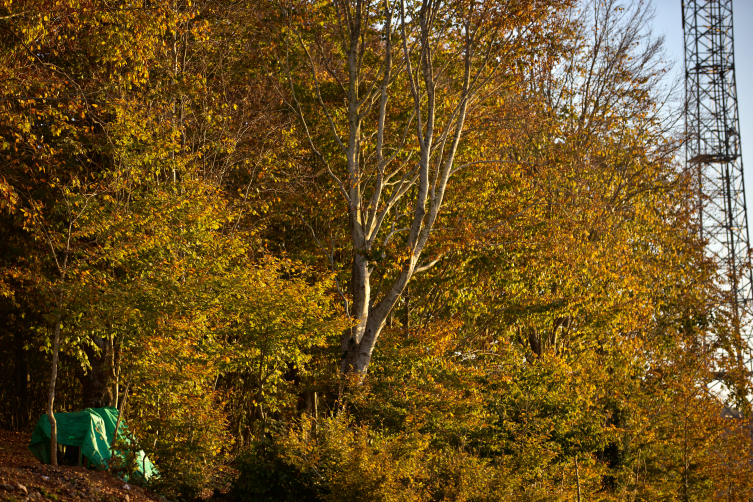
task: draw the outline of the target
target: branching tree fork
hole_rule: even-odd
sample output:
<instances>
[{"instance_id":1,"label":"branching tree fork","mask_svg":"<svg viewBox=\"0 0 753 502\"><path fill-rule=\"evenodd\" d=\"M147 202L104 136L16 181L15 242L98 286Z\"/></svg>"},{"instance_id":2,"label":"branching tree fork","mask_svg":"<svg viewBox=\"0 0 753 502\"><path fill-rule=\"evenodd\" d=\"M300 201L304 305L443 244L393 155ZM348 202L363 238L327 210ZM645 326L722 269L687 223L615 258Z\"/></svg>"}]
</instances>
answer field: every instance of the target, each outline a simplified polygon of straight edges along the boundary
<instances>
[{"instance_id":1,"label":"branching tree fork","mask_svg":"<svg viewBox=\"0 0 753 502\"><path fill-rule=\"evenodd\" d=\"M525 62L547 31L544 22L551 23L556 7L567 3L554 0L493 2L425 0L405 1L336 0L327 5L283 5L283 14L289 19L284 38L286 74L288 78L287 103L299 116L311 150L325 166L347 205L349 233L353 248L350 311L355 326L342 335L342 372L365 376L375 346L389 314L413 276L435 265L442 255L425 258L425 251L438 219L458 159L465 125L476 104L496 96L516 83L517 67ZM379 294L372 293L371 277L378 248L387 246L398 235L404 248L389 286ZM331 135L324 141L317 128L320 123ZM295 19L305 14L306 23Z\"/></svg>"}]
</instances>

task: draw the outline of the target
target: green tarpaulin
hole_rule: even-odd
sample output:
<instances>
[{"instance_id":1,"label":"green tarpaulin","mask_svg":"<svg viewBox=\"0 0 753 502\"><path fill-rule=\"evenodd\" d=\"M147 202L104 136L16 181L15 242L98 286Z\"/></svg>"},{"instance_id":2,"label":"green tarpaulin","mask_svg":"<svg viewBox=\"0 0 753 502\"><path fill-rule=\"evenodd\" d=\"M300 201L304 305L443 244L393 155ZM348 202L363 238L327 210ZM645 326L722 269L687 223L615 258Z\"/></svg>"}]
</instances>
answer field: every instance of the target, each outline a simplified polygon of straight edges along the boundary
<instances>
[{"instance_id":1,"label":"green tarpaulin","mask_svg":"<svg viewBox=\"0 0 753 502\"><path fill-rule=\"evenodd\" d=\"M110 448L113 442L118 415L118 411L114 408L88 408L82 411L71 413L55 413L55 418L57 425L57 441L59 445L78 447L82 455L94 465L101 468L106 468L112 455ZM50 435L51 429L48 416L44 414L40 418L32 434L31 441L28 448L40 461L46 464L50 464ZM141 450L137 455L138 472L145 480L151 478L156 472L151 462L146 457ZM119 439L127 441L124 434L125 424L121 420L118 433Z\"/></svg>"}]
</instances>

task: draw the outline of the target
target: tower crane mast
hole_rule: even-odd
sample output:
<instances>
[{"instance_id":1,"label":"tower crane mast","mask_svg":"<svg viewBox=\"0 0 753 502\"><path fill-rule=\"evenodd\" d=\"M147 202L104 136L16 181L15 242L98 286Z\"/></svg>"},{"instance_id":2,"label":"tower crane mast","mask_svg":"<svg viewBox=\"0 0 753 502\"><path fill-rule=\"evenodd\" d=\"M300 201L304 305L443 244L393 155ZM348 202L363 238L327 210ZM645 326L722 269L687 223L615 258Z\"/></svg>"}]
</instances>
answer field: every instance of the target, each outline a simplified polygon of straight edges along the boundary
<instances>
[{"instance_id":1,"label":"tower crane mast","mask_svg":"<svg viewBox=\"0 0 753 502\"><path fill-rule=\"evenodd\" d=\"M718 265L718 281L727 298L726 305L736 322L737 336L736 358L750 365L752 341L742 327L749 318L753 307L753 277L750 265L750 247L740 137L734 54L733 11L732 0L682 0L682 21L684 37L685 88L687 104L686 119L686 165L695 170L696 180L700 236L707 241L707 251L715 258Z\"/></svg>"}]
</instances>

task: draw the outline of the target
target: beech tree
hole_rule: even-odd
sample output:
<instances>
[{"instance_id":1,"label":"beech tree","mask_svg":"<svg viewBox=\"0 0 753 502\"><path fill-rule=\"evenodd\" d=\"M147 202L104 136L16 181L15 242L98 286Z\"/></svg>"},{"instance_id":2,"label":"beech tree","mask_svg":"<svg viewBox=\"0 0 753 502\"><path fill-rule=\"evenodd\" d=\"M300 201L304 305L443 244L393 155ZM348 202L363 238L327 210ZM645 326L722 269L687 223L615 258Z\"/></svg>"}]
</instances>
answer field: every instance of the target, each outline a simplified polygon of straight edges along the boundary
<instances>
[{"instance_id":1,"label":"beech tree","mask_svg":"<svg viewBox=\"0 0 753 502\"><path fill-rule=\"evenodd\" d=\"M746 373L737 361L733 322L721 310L714 266L698 236L692 175L676 162L683 140L662 93L664 66L660 41L650 35L650 4L617 0L332 0L156 0L140 4L90 0L0 0L0 355L0 428L28 429L39 416L114 403L130 427L130 450L143 450L161 472L155 487L168 498L191 499L234 483L228 499L351 500L748 500L751 476ZM730 393L723 400L707 387L722 373Z\"/></svg>"},{"instance_id":2,"label":"beech tree","mask_svg":"<svg viewBox=\"0 0 753 502\"><path fill-rule=\"evenodd\" d=\"M557 35L558 14L572 2L560 0L493 2L420 0L403 1L336 0L328 4L282 3L283 16L288 20L282 42L288 87L286 101L298 115L312 152L331 177L346 209L353 255L349 297L341 291L354 326L342 334L341 372L365 376L376 344L389 314L413 277L435 265L442 255L425 256L454 173L493 161L475 159L464 164L459 161L467 121L483 103L498 98L520 84L519 67L531 63ZM397 266L379 290L373 288L372 275L377 267ZM393 243L401 249L393 264L379 264L384 248ZM313 132L327 127L328 138Z\"/></svg>"}]
</instances>

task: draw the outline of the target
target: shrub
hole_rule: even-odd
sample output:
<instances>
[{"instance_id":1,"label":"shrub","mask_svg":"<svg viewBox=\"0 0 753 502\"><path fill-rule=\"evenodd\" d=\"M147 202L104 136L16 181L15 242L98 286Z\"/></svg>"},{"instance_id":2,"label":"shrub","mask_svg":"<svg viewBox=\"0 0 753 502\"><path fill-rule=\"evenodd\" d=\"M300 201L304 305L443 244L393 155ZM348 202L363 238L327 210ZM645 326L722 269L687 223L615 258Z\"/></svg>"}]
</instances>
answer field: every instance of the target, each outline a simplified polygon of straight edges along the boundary
<instances>
[{"instance_id":1,"label":"shrub","mask_svg":"<svg viewBox=\"0 0 753 502\"><path fill-rule=\"evenodd\" d=\"M262 442L255 444L240 456L237 463L239 473L229 497L232 501L292 501L351 502L418 502L427 501L480 502L510 499L505 487L509 485L499 468L487 460L463 451L433 447L429 436L418 433L402 433L388 435L356 423L345 413L316 421L306 419Z\"/></svg>"},{"instance_id":2,"label":"shrub","mask_svg":"<svg viewBox=\"0 0 753 502\"><path fill-rule=\"evenodd\" d=\"M323 489L321 482L313 472L302 470L288 461L280 445L276 439L268 439L250 445L237 459L237 467L239 474L232 486L228 498L233 501L243 502L247 501L262 502L306 502L319 500L319 496Z\"/></svg>"}]
</instances>

